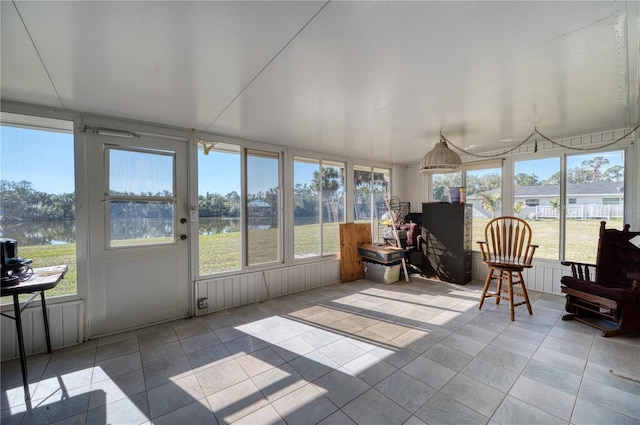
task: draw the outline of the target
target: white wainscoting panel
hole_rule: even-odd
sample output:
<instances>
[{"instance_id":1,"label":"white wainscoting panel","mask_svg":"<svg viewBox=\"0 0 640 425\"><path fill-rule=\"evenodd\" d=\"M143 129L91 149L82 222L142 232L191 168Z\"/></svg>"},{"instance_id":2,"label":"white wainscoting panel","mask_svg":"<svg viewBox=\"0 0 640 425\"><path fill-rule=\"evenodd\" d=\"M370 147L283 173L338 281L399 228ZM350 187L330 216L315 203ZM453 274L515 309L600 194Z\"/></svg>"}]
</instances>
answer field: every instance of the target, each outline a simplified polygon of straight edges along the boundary
<instances>
[{"instance_id":1,"label":"white wainscoting panel","mask_svg":"<svg viewBox=\"0 0 640 425\"><path fill-rule=\"evenodd\" d=\"M52 303L47 304L51 343L53 350L80 344L83 338L84 330L84 301L77 300L68 302ZM34 303L33 307L26 308L21 314L25 349L25 354L29 355L46 352L46 341L42 310L41 305ZM2 316L1 323L1 360L4 361L19 357L19 353L16 330L15 321ZM3 313L13 315L13 308L3 308Z\"/></svg>"},{"instance_id":2,"label":"white wainscoting panel","mask_svg":"<svg viewBox=\"0 0 640 425\"><path fill-rule=\"evenodd\" d=\"M299 265L275 269L204 280L196 282L196 293L197 299L205 298L209 299L209 307L204 309L197 309L196 316L231 308L264 300L340 282L340 263L338 258L326 261Z\"/></svg>"},{"instance_id":3,"label":"white wainscoting panel","mask_svg":"<svg viewBox=\"0 0 640 425\"><path fill-rule=\"evenodd\" d=\"M551 260L534 260L532 269L525 269L523 275L527 289L556 294L561 295L561 286L560 281L563 275L570 275L570 268L560 265L559 261L555 262ZM488 269L486 265L482 263L480 254L474 252L472 259L472 278L479 280L484 281L488 273Z\"/></svg>"}]
</instances>

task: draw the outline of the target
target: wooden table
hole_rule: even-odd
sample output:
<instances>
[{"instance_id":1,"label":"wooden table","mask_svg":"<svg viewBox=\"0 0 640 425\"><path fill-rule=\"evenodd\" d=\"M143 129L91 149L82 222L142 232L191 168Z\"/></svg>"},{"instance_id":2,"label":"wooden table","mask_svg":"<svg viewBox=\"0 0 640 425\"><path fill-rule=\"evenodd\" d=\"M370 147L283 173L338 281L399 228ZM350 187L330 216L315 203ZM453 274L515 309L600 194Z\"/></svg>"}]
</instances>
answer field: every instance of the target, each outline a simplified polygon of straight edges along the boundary
<instances>
[{"instance_id":1,"label":"wooden table","mask_svg":"<svg viewBox=\"0 0 640 425\"><path fill-rule=\"evenodd\" d=\"M47 313L45 299L45 291L54 288L62 280L68 269L67 265L50 268L34 269L34 274L30 279L13 286L2 287L0 292L2 297L7 296L13 296L14 317L4 313L0 314L11 319L15 320L23 382L26 401L31 399L28 384L28 376L21 317L21 313L39 294L41 299L47 347L47 353L51 353L51 346ZM29 298L20 305L19 298L21 294L32 294ZM38 275L39 270L43 275Z\"/></svg>"}]
</instances>

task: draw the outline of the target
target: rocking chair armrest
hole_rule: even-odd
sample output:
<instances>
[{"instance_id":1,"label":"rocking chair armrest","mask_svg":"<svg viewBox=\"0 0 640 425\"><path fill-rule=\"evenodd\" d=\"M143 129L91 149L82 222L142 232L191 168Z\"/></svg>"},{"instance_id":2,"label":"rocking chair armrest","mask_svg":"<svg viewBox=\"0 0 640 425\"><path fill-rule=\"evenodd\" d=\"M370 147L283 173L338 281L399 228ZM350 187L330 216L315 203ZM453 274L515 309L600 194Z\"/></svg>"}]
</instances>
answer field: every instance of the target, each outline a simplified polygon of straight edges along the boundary
<instances>
[{"instance_id":1,"label":"rocking chair armrest","mask_svg":"<svg viewBox=\"0 0 640 425\"><path fill-rule=\"evenodd\" d=\"M579 262L567 261L561 261L561 265L570 266L571 268L571 272L573 277L578 279L590 281L595 279L595 275L591 278L591 269L596 270L598 266L597 264Z\"/></svg>"},{"instance_id":2,"label":"rocking chair armrest","mask_svg":"<svg viewBox=\"0 0 640 425\"><path fill-rule=\"evenodd\" d=\"M480 248L481 253L481 257L484 262L485 258L486 260L487 254L485 250L485 246L486 246L489 244L485 241L477 241L478 244Z\"/></svg>"}]
</instances>

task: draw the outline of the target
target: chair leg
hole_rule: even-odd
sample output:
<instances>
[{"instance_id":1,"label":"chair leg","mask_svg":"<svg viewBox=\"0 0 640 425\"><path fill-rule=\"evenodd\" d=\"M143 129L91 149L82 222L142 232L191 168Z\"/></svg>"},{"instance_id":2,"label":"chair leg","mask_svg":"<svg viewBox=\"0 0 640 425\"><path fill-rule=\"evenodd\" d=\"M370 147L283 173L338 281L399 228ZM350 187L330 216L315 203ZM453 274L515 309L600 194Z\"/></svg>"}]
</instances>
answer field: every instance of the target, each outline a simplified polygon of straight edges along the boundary
<instances>
[{"instance_id":1,"label":"chair leg","mask_svg":"<svg viewBox=\"0 0 640 425\"><path fill-rule=\"evenodd\" d=\"M524 280L521 272L519 270L518 275L519 279L521 288L522 289L523 297L525 301L529 314L532 315L532 308L529 299Z\"/></svg>"},{"instance_id":2,"label":"chair leg","mask_svg":"<svg viewBox=\"0 0 640 425\"><path fill-rule=\"evenodd\" d=\"M515 313L513 297L513 275L511 271L507 272L508 276L507 275L508 283L508 295L509 301L510 315L511 321L514 321L515 317Z\"/></svg>"},{"instance_id":3,"label":"chair leg","mask_svg":"<svg viewBox=\"0 0 640 425\"><path fill-rule=\"evenodd\" d=\"M499 275L497 278L497 287L495 295L496 301L496 305L499 305L501 299L502 287L502 283L504 279L504 272L505 271L501 270Z\"/></svg>"},{"instance_id":4,"label":"chair leg","mask_svg":"<svg viewBox=\"0 0 640 425\"><path fill-rule=\"evenodd\" d=\"M488 290L490 283L492 279L493 271L495 271L491 268L489 268L489 271L485 280L482 293L480 299L478 308L481 309L485 298L486 298L486 294Z\"/></svg>"}]
</instances>

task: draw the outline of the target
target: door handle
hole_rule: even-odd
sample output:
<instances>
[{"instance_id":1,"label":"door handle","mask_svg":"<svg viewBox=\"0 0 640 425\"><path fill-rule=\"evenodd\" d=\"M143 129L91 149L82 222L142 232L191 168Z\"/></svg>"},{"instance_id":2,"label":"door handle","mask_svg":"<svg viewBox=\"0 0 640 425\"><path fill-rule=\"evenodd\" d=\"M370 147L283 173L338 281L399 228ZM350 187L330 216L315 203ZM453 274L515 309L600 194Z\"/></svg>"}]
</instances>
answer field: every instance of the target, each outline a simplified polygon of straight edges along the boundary
<instances>
[{"instance_id":1,"label":"door handle","mask_svg":"<svg viewBox=\"0 0 640 425\"><path fill-rule=\"evenodd\" d=\"M185 218L181 218L180 221L181 224L185 224L187 223L187 219Z\"/></svg>"},{"instance_id":2,"label":"door handle","mask_svg":"<svg viewBox=\"0 0 640 425\"><path fill-rule=\"evenodd\" d=\"M184 240L188 240L186 239L188 238L186 234L182 234L180 237L180 239L184 241Z\"/></svg>"}]
</instances>

